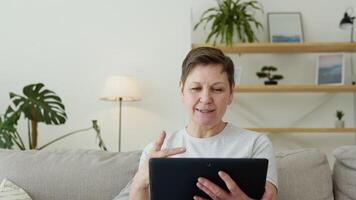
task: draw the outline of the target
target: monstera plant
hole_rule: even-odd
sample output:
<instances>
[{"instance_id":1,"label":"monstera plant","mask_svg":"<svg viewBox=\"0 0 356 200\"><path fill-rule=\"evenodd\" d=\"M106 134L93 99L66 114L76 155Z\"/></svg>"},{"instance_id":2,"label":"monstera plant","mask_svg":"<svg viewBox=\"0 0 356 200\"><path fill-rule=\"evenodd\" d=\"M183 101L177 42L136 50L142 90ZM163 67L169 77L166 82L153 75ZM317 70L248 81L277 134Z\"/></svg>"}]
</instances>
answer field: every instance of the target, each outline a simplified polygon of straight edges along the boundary
<instances>
[{"instance_id":1,"label":"monstera plant","mask_svg":"<svg viewBox=\"0 0 356 200\"><path fill-rule=\"evenodd\" d=\"M92 127L71 132L60 137L38 148L38 123L44 123L48 125L56 125L65 124L67 117L64 106L60 97L59 97L52 91L44 88L44 84L40 83L27 85L23 89L23 96L10 92L10 98L13 104L9 105L4 115L0 117L0 148L12 149L15 144L20 150L25 150L26 146L17 130L18 122L22 117L27 119L28 145L28 149L41 149L59 140L76 133L93 129L96 133L99 140L99 147L104 150L106 149L100 134L100 129L95 119L92 123Z\"/></svg>"}]
</instances>

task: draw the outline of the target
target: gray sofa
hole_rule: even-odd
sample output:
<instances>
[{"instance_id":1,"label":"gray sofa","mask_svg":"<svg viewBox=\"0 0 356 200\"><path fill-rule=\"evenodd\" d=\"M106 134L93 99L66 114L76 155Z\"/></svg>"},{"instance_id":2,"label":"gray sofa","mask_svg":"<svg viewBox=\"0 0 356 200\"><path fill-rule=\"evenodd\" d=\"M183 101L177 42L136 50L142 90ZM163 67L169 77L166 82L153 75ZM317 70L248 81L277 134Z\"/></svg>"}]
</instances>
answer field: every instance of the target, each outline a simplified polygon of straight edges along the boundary
<instances>
[{"instance_id":1,"label":"gray sofa","mask_svg":"<svg viewBox=\"0 0 356 200\"><path fill-rule=\"evenodd\" d=\"M125 186L133 176L137 168L140 155L139 151L119 153L114 153L92 150L64 150L30 151L0 150L0 181L6 178L24 189L35 200L113 200ZM306 200L330 199L345 200L356 199L356 146L345 146L335 150L336 161L332 172L328 163L325 155L315 149L304 149L276 152L279 180L279 188L278 199L283 200L297 199Z\"/></svg>"}]
</instances>

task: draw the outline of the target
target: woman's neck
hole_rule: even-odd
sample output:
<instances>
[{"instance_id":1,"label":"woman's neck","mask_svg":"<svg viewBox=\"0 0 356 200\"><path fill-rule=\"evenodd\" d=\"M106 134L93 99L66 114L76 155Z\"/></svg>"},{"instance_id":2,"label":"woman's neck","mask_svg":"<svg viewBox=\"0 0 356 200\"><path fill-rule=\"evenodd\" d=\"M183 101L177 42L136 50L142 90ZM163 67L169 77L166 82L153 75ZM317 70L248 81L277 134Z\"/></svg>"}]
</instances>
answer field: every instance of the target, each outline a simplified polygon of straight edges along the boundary
<instances>
[{"instance_id":1,"label":"woman's neck","mask_svg":"<svg viewBox=\"0 0 356 200\"><path fill-rule=\"evenodd\" d=\"M188 134L194 137L199 138L205 138L214 136L220 133L225 127L227 123L225 122L221 121L215 125L211 126L203 126L193 123L195 122L190 122L187 127L187 130Z\"/></svg>"}]
</instances>

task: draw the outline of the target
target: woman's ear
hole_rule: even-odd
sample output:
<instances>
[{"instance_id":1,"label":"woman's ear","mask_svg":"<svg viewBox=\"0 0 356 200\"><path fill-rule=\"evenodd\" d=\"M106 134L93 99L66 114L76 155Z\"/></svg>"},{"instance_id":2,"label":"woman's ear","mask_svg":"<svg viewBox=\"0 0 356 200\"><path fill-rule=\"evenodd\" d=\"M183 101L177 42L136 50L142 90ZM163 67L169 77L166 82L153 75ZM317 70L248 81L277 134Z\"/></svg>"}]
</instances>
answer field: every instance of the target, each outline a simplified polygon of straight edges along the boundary
<instances>
[{"instance_id":1,"label":"woman's ear","mask_svg":"<svg viewBox=\"0 0 356 200\"><path fill-rule=\"evenodd\" d=\"M179 82L180 92L181 96L183 96L183 92L184 86L182 81Z\"/></svg>"}]
</instances>

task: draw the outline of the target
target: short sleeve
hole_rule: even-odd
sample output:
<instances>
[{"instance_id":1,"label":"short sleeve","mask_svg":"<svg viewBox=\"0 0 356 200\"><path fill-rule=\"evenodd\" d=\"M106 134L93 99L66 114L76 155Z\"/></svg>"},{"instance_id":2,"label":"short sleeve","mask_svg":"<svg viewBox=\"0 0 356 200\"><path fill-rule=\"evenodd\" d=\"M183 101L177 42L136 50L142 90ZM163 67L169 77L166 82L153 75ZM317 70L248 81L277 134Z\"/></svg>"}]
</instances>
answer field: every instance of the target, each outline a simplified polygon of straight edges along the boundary
<instances>
[{"instance_id":1,"label":"short sleeve","mask_svg":"<svg viewBox=\"0 0 356 200\"><path fill-rule=\"evenodd\" d=\"M252 155L253 158L265 158L269 160L267 175L267 180L272 183L278 188L278 178L277 174L276 161L274 152L273 147L271 142L265 134L261 134L256 140L254 144Z\"/></svg>"}]
</instances>

